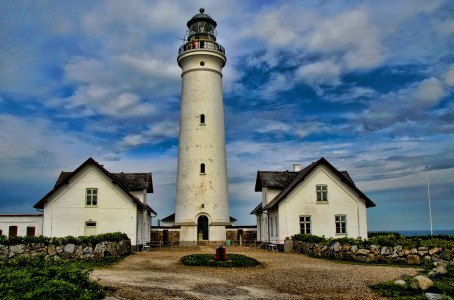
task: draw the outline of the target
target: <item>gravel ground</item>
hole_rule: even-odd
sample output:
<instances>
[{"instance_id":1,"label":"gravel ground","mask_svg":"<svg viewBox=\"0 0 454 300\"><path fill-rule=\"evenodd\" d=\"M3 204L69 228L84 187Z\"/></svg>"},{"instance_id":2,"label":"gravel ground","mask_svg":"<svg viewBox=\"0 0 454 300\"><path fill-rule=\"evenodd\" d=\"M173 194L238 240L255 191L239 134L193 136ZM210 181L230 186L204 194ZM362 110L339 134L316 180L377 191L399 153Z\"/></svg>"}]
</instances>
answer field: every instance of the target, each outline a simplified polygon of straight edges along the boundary
<instances>
[{"instance_id":1,"label":"gravel ground","mask_svg":"<svg viewBox=\"0 0 454 300\"><path fill-rule=\"evenodd\" d=\"M382 282L399 278L403 274L415 275L417 270L412 268L408 268L385 266L375 266L341 263L330 260L312 258L301 254L273 252L260 249L245 247L227 247L227 254L232 253L243 254L256 259L261 262L264 266L251 268L235 268L229 269L201 267L188 267L178 263L182 256L198 253L214 253L216 248L207 246L199 247L176 247L135 254L131 255L113 267L95 270L91 276L95 279L99 278L102 285L114 288L113 296L123 299L362 299L384 299L373 293L367 286L371 284Z\"/></svg>"}]
</instances>

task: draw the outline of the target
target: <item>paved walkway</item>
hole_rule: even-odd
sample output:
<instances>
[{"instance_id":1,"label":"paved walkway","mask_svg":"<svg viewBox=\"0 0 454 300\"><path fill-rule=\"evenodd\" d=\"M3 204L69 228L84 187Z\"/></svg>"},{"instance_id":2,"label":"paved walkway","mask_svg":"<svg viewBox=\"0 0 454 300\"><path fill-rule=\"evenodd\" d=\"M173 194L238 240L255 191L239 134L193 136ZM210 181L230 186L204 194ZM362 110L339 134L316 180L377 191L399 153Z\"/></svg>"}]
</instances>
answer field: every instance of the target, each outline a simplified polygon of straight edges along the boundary
<instances>
[{"instance_id":1,"label":"paved walkway","mask_svg":"<svg viewBox=\"0 0 454 300\"><path fill-rule=\"evenodd\" d=\"M215 248L207 246L199 247L184 247L166 248L133 254L118 264L110 268L95 270L92 274L93 279L100 278L102 284L116 289L112 296L123 299L277 299L381 299L368 288L369 285L399 278L403 274L415 275L417 269L386 266L375 266L341 263L329 260L311 258L301 254L273 252L260 249L239 246L233 247L227 247L227 253L237 253L252 257L263 263L262 267L222 269L224 268L188 267L180 264L179 260L183 256L196 253L214 253Z\"/></svg>"}]
</instances>

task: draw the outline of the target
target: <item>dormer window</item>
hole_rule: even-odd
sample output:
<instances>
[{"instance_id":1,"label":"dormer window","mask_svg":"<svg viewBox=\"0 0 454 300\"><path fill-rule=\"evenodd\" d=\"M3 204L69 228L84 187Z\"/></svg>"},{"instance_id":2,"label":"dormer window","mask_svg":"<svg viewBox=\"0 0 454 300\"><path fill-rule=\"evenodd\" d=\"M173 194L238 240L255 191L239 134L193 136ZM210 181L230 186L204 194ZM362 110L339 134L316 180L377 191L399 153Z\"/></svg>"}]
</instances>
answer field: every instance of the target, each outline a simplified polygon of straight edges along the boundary
<instances>
[{"instance_id":1,"label":"dormer window","mask_svg":"<svg viewBox=\"0 0 454 300\"><path fill-rule=\"evenodd\" d=\"M204 126L205 122L205 116L206 115L202 114L200 116L200 124L203 124Z\"/></svg>"}]
</instances>

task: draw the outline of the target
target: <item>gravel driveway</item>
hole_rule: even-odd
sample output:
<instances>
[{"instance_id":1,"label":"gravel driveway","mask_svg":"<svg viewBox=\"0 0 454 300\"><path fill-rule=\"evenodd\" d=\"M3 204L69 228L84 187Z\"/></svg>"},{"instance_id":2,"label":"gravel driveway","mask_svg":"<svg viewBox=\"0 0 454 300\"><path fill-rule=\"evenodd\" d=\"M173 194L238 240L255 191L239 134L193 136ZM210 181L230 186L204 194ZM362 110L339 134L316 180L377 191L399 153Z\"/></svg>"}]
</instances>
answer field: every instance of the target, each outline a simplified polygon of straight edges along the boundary
<instances>
[{"instance_id":1,"label":"gravel driveway","mask_svg":"<svg viewBox=\"0 0 454 300\"><path fill-rule=\"evenodd\" d=\"M198 253L214 253L215 247L201 246L199 247L183 247L165 248L158 250L154 249L150 252L138 253L131 255L113 267L95 270L91 275L94 279L99 278L102 284L116 289L113 296L124 299L362 299L383 299L374 294L367 286L371 284L399 278L403 274L415 275L417 269L386 266L372 266L342 263L329 260L312 258L301 254L273 252L260 249L239 246L235 247L227 247L227 254L232 253L244 254L260 261L264 266L252 268L235 268L231 269L200 267L189 267L179 264L179 260L182 256Z\"/></svg>"}]
</instances>

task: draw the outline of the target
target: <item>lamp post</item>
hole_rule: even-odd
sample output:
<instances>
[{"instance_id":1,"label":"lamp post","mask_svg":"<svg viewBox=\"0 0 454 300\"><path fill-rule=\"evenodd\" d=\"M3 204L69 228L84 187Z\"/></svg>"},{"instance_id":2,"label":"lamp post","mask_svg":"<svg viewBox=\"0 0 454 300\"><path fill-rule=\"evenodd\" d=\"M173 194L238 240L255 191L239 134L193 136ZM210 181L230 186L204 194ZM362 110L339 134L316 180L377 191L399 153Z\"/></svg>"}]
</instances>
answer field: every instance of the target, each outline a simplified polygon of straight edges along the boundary
<instances>
[{"instance_id":1,"label":"lamp post","mask_svg":"<svg viewBox=\"0 0 454 300\"><path fill-rule=\"evenodd\" d=\"M429 212L430 230L430 234L432 237L433 233L432 221L431 206L430 189L429 179L428 172L428 168L426 165L426 170L427 188L428 198L429 208Z\"/></svg>"}]
</instances>

